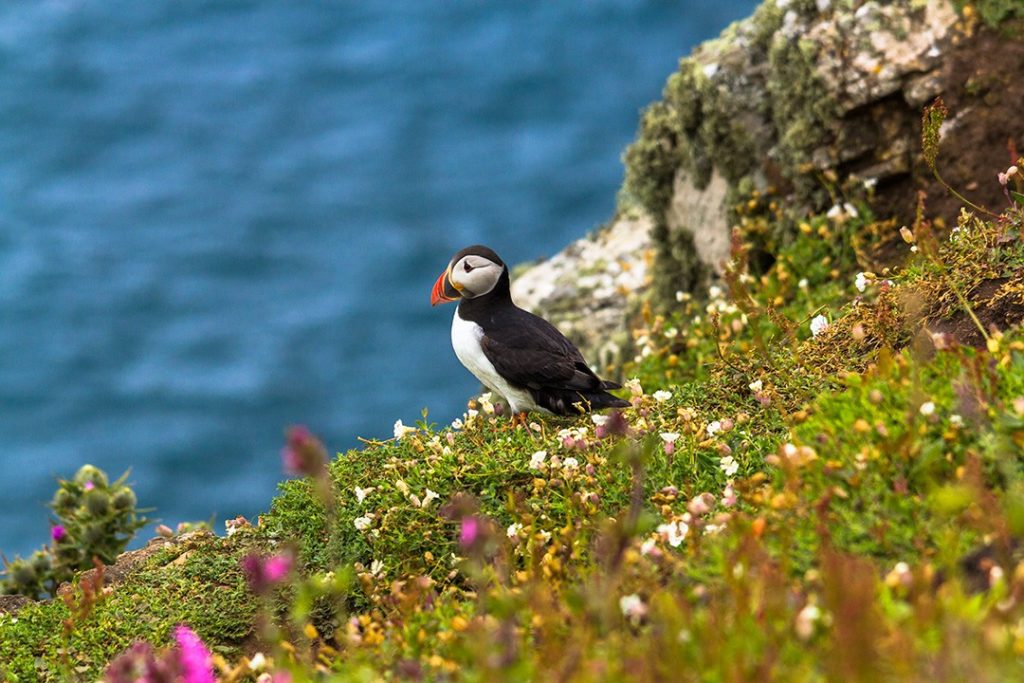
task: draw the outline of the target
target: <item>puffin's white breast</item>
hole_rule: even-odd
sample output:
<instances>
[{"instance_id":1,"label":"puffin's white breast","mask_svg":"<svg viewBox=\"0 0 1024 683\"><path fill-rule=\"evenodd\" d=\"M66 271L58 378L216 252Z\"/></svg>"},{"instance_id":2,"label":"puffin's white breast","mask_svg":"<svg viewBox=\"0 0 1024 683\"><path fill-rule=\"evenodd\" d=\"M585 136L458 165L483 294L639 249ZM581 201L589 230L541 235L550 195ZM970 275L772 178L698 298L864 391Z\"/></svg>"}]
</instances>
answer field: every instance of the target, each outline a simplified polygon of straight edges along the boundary
<instances>
[{"instance_id":1,"label":"puffin's white breast","mask_svg":"<svg viewBox=\"0 0 1024 683\"><path fill-rule=\"evenodd\" d=\"M537 405L528 391L510 385L496 370L484 353L480 343L484 334L481 326L475 322L463 320L456 309L452 325L451 335L453 348L460 362L483 384L493 392L504 398L513 412L544 410Z\"/></svg>"}]
</instances>

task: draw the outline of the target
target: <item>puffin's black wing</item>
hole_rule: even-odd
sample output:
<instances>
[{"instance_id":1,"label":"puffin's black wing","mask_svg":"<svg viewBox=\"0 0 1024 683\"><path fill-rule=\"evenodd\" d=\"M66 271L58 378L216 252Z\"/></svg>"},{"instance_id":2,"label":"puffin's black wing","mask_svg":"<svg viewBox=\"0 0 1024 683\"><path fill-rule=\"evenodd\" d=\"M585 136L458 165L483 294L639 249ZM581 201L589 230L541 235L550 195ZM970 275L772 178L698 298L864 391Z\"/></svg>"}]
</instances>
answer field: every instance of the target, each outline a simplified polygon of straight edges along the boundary
<instances>
[{"instance_id":1,"label":"puffin's black wing","mask_svg":"<svg viewBox=\"0 0 1024 683\"><path fill-rule=\"evenodd\" d=\"M573 404L582 404L584 408L624 407L629 404L606 393L606 389L619 388L617 384L601 380L588 366L579 350L552 325L541 318L516 307L512 313L493 319L481 340L482 350L497 372L512 384L528 389L538 404L558 414L568 414L578 412Z\"/></svg>"}]
</instances>

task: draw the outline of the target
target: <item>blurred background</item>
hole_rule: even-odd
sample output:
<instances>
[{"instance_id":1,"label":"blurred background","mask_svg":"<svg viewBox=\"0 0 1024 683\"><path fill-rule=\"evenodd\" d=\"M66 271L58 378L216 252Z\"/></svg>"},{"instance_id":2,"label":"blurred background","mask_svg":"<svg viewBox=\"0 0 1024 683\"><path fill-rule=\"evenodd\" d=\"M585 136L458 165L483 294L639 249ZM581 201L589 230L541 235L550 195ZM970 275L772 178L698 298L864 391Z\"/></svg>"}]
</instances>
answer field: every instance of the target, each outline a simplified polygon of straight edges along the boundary
<instances>
[{"instance_id":1,"label":"blurred background","mask_svg":"<svg viewBox=\"0 0 1024 683\"><path fill-rule=\"evenodd\" d=\"M588 0L584 2L201 2L197 0L5 0L0 7L0 548L9 558L48 541L47 503L59 478L89 461L116 477L129 468L139 498L163 523L251 516L266 508L282 475L279 453L286 425L304 422L335 452L358 446L357 437L389 438L395 419L446 422L461 414L477 384L450 350L451 307L430 309L429 290L454 251L470 243L486 243L511 264L548 255L610 218L622 175L620 155L636 131L640 109L656 98L680 56L754 9L754 0Z\"/></svg>"}]
</instances>

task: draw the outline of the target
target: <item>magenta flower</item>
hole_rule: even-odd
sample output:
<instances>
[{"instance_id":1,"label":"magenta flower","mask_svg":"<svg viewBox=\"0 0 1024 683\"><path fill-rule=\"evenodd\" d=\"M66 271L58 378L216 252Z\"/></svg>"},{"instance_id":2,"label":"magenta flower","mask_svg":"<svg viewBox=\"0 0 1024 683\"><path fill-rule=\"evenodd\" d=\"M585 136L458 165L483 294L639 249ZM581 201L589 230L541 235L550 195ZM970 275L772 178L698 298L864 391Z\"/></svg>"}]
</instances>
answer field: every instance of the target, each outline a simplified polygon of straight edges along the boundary
<instances>
[{"instance_id":1,"label":"magenta flower","mask_svg":"<svg viewBox=\"0 0 1024 683\"><path fill-rule=\"evenodd\" d=\"M466 547L473 545L480 535L480 523L479 519L473 516L462 518L460 531L459 542L461 546Z\"/></svg>"},{"instance_id":2,"label":"magenta flower","mask_svg":"<svg viewBox=\"0 0 1024 683\"><path fill-rule=\"evenodd\" d=\"M288 474L299 476L317 476L323 474L327 457L326 450L321 442L305 427L300 425L292 427L288 430L286 444L281 453L283 466Z\"/></svg>"},{"instance_id":3,"label":"magenta flower","mask_svg":"<svg viewBox=\"0 0 1024 683\"><path fill-rule=\"evenodd\" d=\"M51 530L51 537L53 541L59 543L67 537L67 533L65 527L61 525L54 525Z\"/></svg>"},{"instance_id":4,"label":"magenta flower","mask_svg":"<svg viewBox=\"0 0 1024 683\"><path fill-rule=\"evenodd\" d=\"M250 589L257 594L263 594L273 585L282 581L292 569L292 559L290 555L282 554L265 557L255 554L249 554L240 561Z\"/></svg>"},{"instance_id":5,"label":"magenta flower","mask_svg":"<svg viewBox=\"0 0 1024 683\"><path fill-rule=\"evenodd\" d=\"M264 572L268 580L273 583L283 580L291 570L292 560L290 556L284 554L280 554L267 558L263 565Z\"/></svg>"},{"instance_id":6,"label":"magenta flower","mask_svg":"<svg viewBox=\"0 0 1024 683\"><path fill-rule=\"evenodd\" d=\"M179 625L175 630L174 634L178 645L178 656L181 669L182 679L185 683L215 683L212 667L212 655L195 632L185 625Z\"/></svg>"},{"instance_id":7,"label":"magenta flower","mask_svg":"<svg viewBox=\"0 0 1024 683\"><path fill-rule=\"evenodd\" d=\"M89 480L90 481L86 481L83 485L83 490L88 491L95 489L95 484L93 481Z\"/></svg>"},{"instance_id":8,"label":"magenta flower","mask_svg":"<svg viewBox=\"0 0 1024 683\"><path fill-rule=\"evenodd\" d=\"M302 462L301 455L294 449L290 446L285 446L281 452L281 456L283 467L286 473L290 475L298 475L302 474Z\"/></svg>"}]
</instances>

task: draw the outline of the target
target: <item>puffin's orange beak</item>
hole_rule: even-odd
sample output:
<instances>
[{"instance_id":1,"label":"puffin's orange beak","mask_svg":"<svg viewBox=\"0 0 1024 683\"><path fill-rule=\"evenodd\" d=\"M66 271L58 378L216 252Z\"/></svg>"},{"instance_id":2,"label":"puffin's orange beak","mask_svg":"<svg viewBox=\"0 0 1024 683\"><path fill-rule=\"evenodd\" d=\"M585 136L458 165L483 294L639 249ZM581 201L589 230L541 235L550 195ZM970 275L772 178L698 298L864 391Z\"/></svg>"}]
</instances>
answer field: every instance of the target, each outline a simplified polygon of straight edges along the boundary
<instances>
[{"instance_id":1,"label":"puffin's orange beak","mask_svg":"<svg viewBox=\"0 0 1024 683\"><path fill-rule=\"evenodd\" d=\"M457 289L453 287L448 277L448 270L442 272L434 285L431 296L431 305L435 306L441 303L445 303L454 301L458 299L460 295Z\"/></svg>"}]
</instances>

